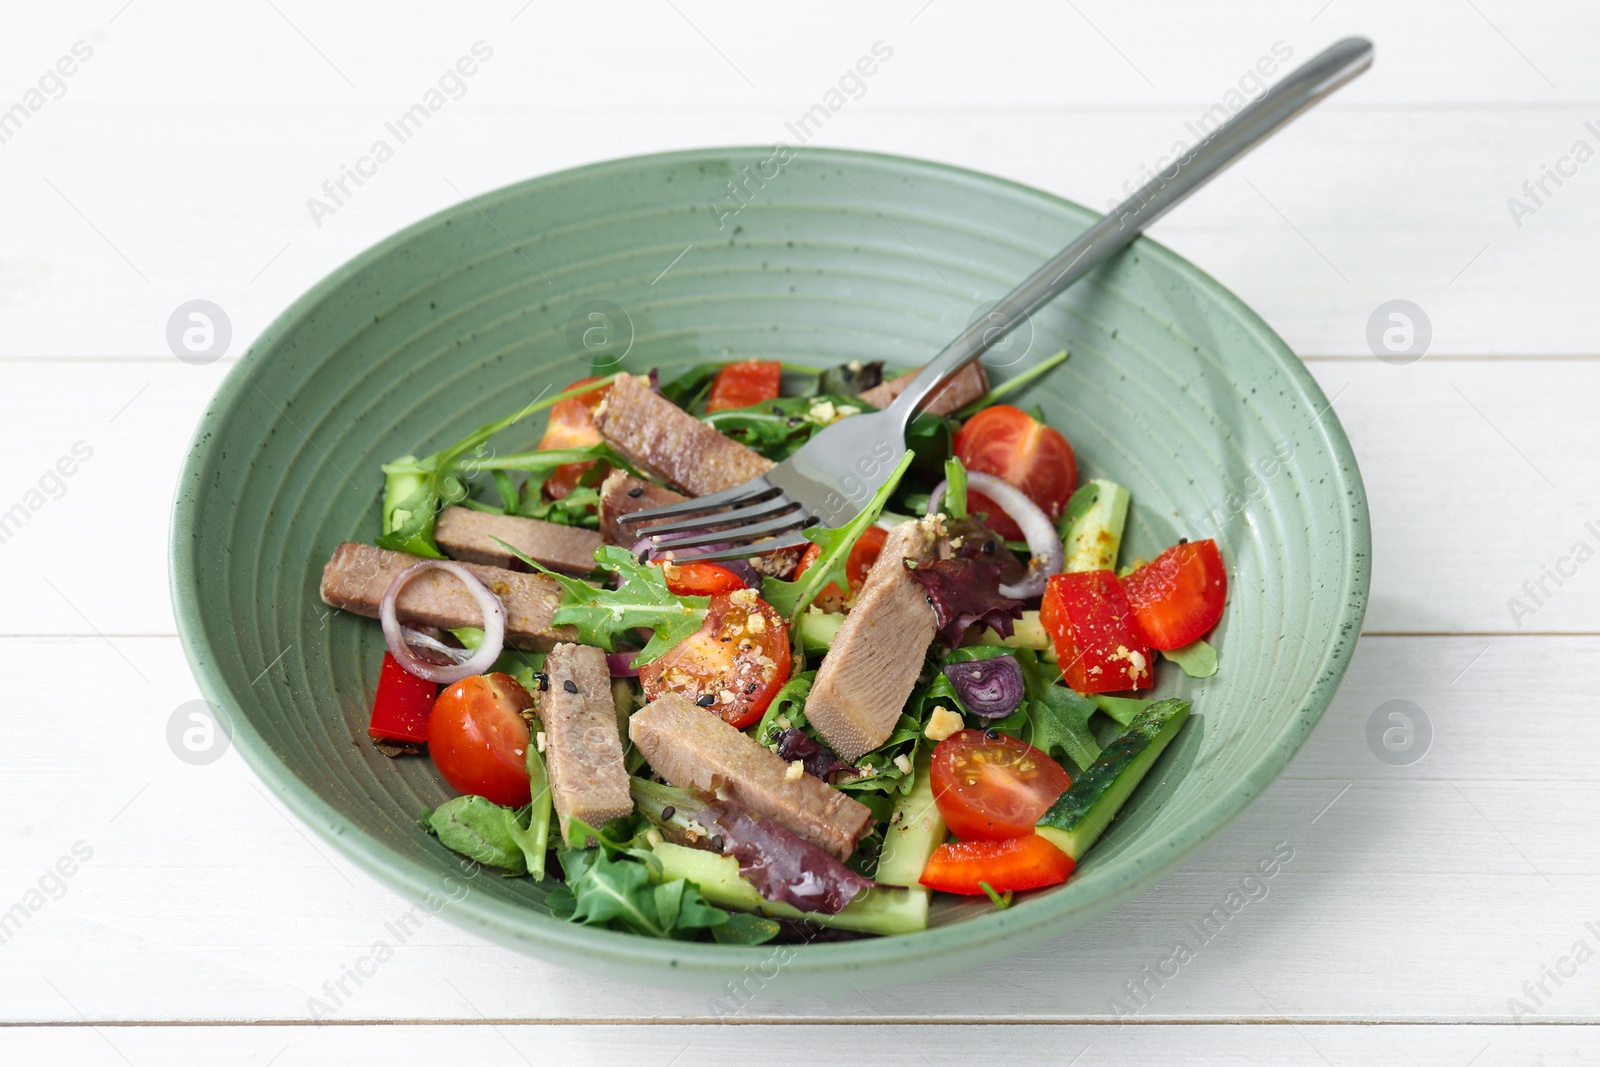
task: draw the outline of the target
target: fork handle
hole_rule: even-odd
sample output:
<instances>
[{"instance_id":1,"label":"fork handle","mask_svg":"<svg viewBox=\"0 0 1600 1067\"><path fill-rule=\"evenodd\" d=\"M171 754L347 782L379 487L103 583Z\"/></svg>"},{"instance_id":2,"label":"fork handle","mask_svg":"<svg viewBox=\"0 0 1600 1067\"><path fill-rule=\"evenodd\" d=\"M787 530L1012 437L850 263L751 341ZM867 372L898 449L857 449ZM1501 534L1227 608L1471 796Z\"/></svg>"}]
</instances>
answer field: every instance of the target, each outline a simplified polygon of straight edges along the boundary
<instances>
[{"instance_id":1,"label":"fork handle","mask_svg":"<svg viewBox=\"0 0 1600 1067\"><path fill-rule=\"evenodd\" d=\"M1373 44L1364 38L1352 37L1340 40L1289 74L1258 99L1178 158L1169 170L1158 174L998 302L991 311L970 326L928 363L886 410L896 413L906 425L933 392L955 373L989 349L1035 311L1102 262L1131 243L1135 237L1212 178L1300 114L1366 70L1373 63Z\"/></svg>"}]
</instances>

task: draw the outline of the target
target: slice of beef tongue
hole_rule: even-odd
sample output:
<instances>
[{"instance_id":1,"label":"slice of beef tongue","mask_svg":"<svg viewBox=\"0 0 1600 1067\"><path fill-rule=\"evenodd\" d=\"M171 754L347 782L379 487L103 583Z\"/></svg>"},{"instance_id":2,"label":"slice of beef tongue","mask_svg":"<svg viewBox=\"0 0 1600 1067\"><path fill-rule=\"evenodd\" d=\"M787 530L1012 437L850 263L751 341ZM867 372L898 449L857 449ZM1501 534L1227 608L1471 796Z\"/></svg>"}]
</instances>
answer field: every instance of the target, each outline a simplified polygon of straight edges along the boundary
<instances>
[{"instance_id":1,"label":"slice of beef tongue","mask_svg":"<svg viewBox=\"0 0 1600 1067\"><path fill-rule=\"evenodd\" d=\"M529 570L522 561L497 542L502 540L545 567L567 574L585 575L594 569L594 552L602 543L601 537L591 530L512 515L486 513L459 506L448 506L440 513L435 530L436 543L453 559L515 570Z\"/></svg>"},{"instance_id":2,"label":"slice of beef tongue","mask_svg":"<svg viewBox=\"0 0 1600 1067\"><path fill-rule=\"evenodd\" d=\"M776 465L753 450L733 440L688 413L651 388L648 378L625 374L619 376L593 418L602 437L635 466L691 496L705 495L733 487L770 470Z\"/></svg>"}]
</instances>

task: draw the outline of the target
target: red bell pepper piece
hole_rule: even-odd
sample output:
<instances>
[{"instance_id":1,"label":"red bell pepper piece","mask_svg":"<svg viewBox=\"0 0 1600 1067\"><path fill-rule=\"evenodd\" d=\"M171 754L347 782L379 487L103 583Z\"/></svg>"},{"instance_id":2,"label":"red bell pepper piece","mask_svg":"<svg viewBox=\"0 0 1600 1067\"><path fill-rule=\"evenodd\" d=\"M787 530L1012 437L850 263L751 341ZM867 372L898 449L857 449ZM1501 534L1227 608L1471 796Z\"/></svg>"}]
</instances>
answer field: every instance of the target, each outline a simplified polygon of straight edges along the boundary
<instances>
[{"instance_id":1,"label":"red bell pepper piece","mask_svg":"<svg viewBox=\"0 0 1600 1067\"><path fill-rule=\"evenodd\" d=\"M987 883L996 893L1044 887L1064 882L1075 867L1074 860L1041 836L1031 835L1003 840L982 840L945 843L933 852L920 879L921 884L932 889L961 895L979 895L985 892L980 883Z\"/></svg>"},{"instance_id":2,"label":"red bell pepper piece","mask_svg":"<svg viewBox=\"0 0 1600 1067\"><path fill-rule=\"evenodd\" d=\"M1153 685L1152 655L1146 637L1138 625L1126 593L1112 570L1063 573L1049 578L1041 603L1041 622L1054 641L1067 685L1081 693L1100 693L1144 689Z\"/></svg>"},{"instance_id":3,"label":"red bell pepper piece","mask_svg":"<svg viewBox=\"0 0 1600 1067\"><path fill-rule=\"evenodd\" d=\"M707 413L753 406L777 398L780 390L781 363L774 361L745 361L725 365L716 375L708 396Z\"/></svg>"},{"instance_id":4,"label":"red bell pepper piece","mask_svg":"<svg viewBox=\"0 0 1600 1067\"><path fill-rule=\"evenodd\" d=\"M386 651L384 656L368 732L373 739L411 743L427 742L429 717L438 691L437 684L410 674Z\"/></svg>"}]
</instances>

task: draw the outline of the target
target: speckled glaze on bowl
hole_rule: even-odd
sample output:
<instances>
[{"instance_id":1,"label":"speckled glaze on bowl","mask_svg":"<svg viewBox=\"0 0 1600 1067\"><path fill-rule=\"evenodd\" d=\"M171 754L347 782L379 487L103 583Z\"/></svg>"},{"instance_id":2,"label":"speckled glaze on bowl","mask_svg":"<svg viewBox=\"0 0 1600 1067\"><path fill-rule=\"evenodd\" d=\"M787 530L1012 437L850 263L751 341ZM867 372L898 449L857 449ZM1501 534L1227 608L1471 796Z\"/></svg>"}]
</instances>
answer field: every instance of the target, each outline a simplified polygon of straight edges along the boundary
<instances>
[{"instance_id":1,"label":"speckled glaze on bowl","mask_svg":"<svg viewBox=\"0 0 1600 1067\"><path fill-rule=\"evenodd\" d=\"M534 179L440 212L381 243L321 282L274 321L229 375L198 426L176 494L171 547L174 604L185 649L206 698L232 716L235 744L276 795L335 848L407 898L441 897L446 918L487 938L572 967L639 982L710 988L753 966L795 992L911 980L989 961L1084 924L1133 896L1237 815L1282 769L1328 705L1351 655L1366 605L1370 540L1365 495L1350 447L1323 394L1288 348L1256 315L1201 271L1147 239L1055 301L986 362L1000 379L1065 346L1073 357L1024 396L1075 444L1084 477L1106 475L1130 487L1134 501L1124 559L1149 556L1181 536L1217 536L1232 570L1230 605L1215 636L1223 671L1199 684L1164 666L1159 692L1191 696L1196 715L1071 881L998 912L985 901L939 901L927 933L783 950L661 942L558 922L543 909L544 890L525 879L464 878L455 858L415 826L419 811L451 795L425 759L389 761L363 740L383 639L374 622L326 612L316 593L322 565L336 542L376 535L381 462L404 452L427 453L540 394L614 365L642 372L732 356L826 365L857 358L914 366L1093 220L1092 211L1031 188L930 162L812 148L786 160L767 149L731 148L622 159ZM503 442L529 448L542 421Z\"/></svg>"}]
</instances>

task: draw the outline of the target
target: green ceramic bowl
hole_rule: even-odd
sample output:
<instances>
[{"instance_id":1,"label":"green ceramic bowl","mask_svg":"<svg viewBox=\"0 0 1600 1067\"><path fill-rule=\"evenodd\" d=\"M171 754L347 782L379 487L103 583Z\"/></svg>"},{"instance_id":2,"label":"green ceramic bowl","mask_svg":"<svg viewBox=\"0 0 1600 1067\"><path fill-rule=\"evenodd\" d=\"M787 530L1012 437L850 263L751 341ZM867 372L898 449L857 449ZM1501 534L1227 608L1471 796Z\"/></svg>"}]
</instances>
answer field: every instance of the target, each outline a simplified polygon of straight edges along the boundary
<instances>
[{"instance_id":1,"label":"green ceramic bowl","mask_svg":"<svg viewBox=\"0 0 1600 1067\"><path fill-rule=\"evenodd\" d=\"M1369 587L1369 526L1363 487L1348 443L1319 388L1283 342L1241 302L1192 265L1146 239L1068 292L986 360L1000 380L1065 347L1073 357L1022 397L1074 443L1085 477L1106 475L1130 487L1134 504L1124 559L1147 557L1180 537L1217 536L1232 570L1230 603L1216 635L1222 673L1200 684L1164 664L1159 691L1192 697L1196 716L1070 881L998 912L985 901L940 900L925 934L781 949L661 942L558 922L543 909L544 891L527 880L474 875L416 825L419 812L452 794L425 759L388 760L363 739L383 644L377 623L326 611L316 592L323 563L336 543L377 533L381 462L406 451L429 452L552 388L617 365L640 372L738 356L826 366L857 358L906 368L924 360L1095 218L1087 208L994 177L915 160L841 151L732 148L622 159L531 180L434 215L364 253L312 289L271 324L228 377L198 426L177 491L172 536L173 595L183 644L206 698L232 719L234 743L274 792L331 845L407 898L434 897L448 919L489 939L577 968L644 982L711 988L738 974L770 975L796 992L917 979L994 959L1085 924L1144 889L1233 818L1284 768L1328 704L1354 649ZM528 448L538 426L509 441Z\"/></svg>"}]
</instances>

